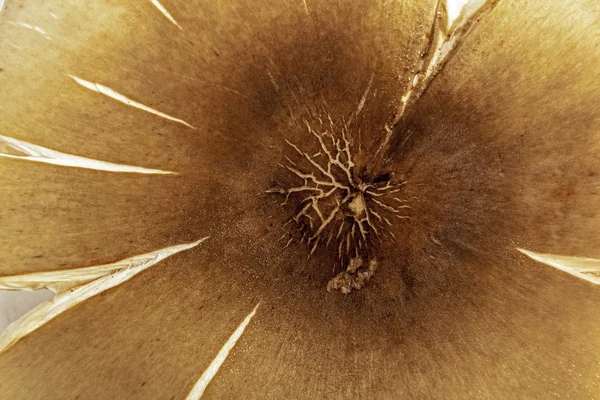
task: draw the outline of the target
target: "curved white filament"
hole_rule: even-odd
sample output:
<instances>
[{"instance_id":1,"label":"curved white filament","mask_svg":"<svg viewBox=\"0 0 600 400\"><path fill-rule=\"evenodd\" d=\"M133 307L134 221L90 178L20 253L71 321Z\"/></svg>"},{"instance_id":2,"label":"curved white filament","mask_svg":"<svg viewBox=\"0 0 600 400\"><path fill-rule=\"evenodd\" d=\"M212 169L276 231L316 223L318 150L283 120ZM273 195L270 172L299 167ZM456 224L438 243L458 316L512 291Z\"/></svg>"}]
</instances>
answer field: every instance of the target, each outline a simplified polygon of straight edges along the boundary
<instances>
[{"instance_id":1,"label":"curved white filament","mask_svg":"<svg viewBox=\"0 0 600 400\"><path fill-rule=\"evenodd\" d=\"M9 325L0 336L0 354L5 351L26 335L37 329L60 314L91 297L117 286L150 267L179 252L195 247L209 237L205 237L193 243L181 244L122 260L115 263L72 270L55 271L4 277L0 277L0 288L29 290L41 288L50 288L58 292L54 298L39 305Z\"/></svg>"},{"instance_id":2,"label":"curved white filament","mask_svg":"<svg viewBox=\"0 0 600 400\"><path fill-rule=\"evenodd\" d=\"M24 291L0 290L0 334L12 323L35 307L44 302L51 299L55 296L54 292L48 289L41 289L43 290Z\"/></svg>"},{"instance_id":3,"label":"curved white filament","mask_svg":"<svg viewBox=\"0 0 600 400\"><path fill-rule=\"evenodd\" d=\"M476 18L477 16L482 17L484 13L492 9L499 0L438 0L436 6L431 30L424 50L416 66L416 72L409 83L401 99L401 104L395 119L395 124L403 117L409 107L416 103L455 50L458 44L481 18ZM390 141L387 137L385 142ZM488 6L485 10L484 5Z\"/></svg>"},{"instance_id":4,"label":"curved white filament","mask_svg":"<svg viewBox=\"0 0 600 400\"><path fill-rule=\"evenodd\" d=\"M44 38L48 40L52 40L52 39L45 30L38 26L35 26L27 23L21 22L17 22L9 21L8 24L15 26L19 26L28 29L37 33L44 37ZM2 4L0 4L0 13L2 8Z\"/></svg>"},{"instance_id":5,"label":"curved white filament","mask_svg":"<svg viewBox=\"0 0 600 400\"><path fill-rule=\"evenodd\" d=\"M215 358L204 372L191 391L186 398L186 400L197 400L201 398L206 388L218 371L226 359L229 353L241 336L260 305L260 303L255 306L255 307L251 313L246 317L230 337L221 349Z\"/></svg>"},{"instance_id":6,"label":"curved white filament","mask_svg":"<svg viewBox=\"0 0 600 400\"><path fill-rule=\"evenodd\" d=\"M181 30L183 30L183 29L177 22L174 18L162 4L157 0L151 0L151 2L167 19Z\"/></svg>"},{"instance_id":7,"label":"curved white filament","mask_svg":"<svg viewBox=\"0 0 600 400\"><path fill-rule=\"evenodd\" d=\"M517 248L518 251L537 261L560 270L581 279L585 280L594 284L600 285L600 259L579 257L539 253L527 250L521 248Z\"/></svg>"},{"instance_id":8,"label":"curved white filament","mask_svg":"<svg viewBox=\"0 0 600 400\"><path fill-rule=\"evenodd\" d=\"M0 135L0 157L10 158L63 166L113 172L137 173L146 174L176 174L173 172L112 163L68 154L45 148L34 144L9 137Z\"/></svg>"},{"instance_id":9,"label":"curved white filament","mask_svg":"<svg viewBox=\"0 0 600 400\"><path fill-rule=\"evenodd\" d=\"M117 92L110 88L103 85L82 79L73 75L67 74L67 75L80 85L90 90L104 95L127 105L150 113L155 115L184 125L190 128L197 129L185 121L162 112L135 101Z\"/></svg>"}]
</instances>

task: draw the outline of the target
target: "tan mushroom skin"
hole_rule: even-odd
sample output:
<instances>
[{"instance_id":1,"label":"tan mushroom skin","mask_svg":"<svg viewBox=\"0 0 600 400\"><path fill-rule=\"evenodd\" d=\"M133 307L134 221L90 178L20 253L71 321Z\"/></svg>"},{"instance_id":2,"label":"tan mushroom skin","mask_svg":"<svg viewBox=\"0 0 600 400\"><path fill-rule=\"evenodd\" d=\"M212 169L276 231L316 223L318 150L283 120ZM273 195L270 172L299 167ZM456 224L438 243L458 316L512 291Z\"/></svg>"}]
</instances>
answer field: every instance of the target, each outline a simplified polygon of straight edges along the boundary
<instances>
[{"instance_id":1,"label":"tan mushroom skin","mask_svg":"<svg viewBox=\"0 0 600 400\"><path fill-rule=\"evenodd\" d=\"M600 69L600 10L596 0L527 0L471 1L457 12L450 1L424 0L134 0L5 0L0 19L0 289L55 288L58 295L13 324L0 339L0 397L10 399L564 399L600 398L600 222Z\"/></svg>"}]
</instances>

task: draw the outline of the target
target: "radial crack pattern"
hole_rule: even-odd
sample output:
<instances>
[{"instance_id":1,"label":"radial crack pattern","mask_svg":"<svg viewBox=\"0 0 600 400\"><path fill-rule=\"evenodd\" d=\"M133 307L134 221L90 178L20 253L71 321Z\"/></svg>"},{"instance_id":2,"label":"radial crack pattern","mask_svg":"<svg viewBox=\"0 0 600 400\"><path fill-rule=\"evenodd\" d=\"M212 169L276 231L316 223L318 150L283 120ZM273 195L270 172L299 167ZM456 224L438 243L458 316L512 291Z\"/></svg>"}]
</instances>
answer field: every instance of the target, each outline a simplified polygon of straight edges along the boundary
<instances>
[{"instance_id":1,"label":"radial crack pattern","mask_svg":"<svg viewBox=\"0 0 600 400\"><path fill-rule=\"evenodd\" d=\"M363 256L371 259L374 248L385 238L394 239L392 229L394 219L409 219L403 212L410 207L393 195L400 191L406 182L393 182L388 178L373 180L361 175L355 162L351 137L346 122L339 127L329 117L326 122L319 118L318 127L314 129L308 121L304 119L304 124L315 151L304 150L298 145L286 139L285 142L292 152L295 159L285 156L286 162L279 165L290 173L300 184L295 186L270 188L267 193L283 195L282 207L297 207L295 213L286 225L292 224L292 229L285 247L289 246L295 239L307 243L309 251L308 257L314 254L320 246L332 247L342 267L350 268L350 260ZM368 278L374 273L374 268Z\"/></svg>"}]
</instances>

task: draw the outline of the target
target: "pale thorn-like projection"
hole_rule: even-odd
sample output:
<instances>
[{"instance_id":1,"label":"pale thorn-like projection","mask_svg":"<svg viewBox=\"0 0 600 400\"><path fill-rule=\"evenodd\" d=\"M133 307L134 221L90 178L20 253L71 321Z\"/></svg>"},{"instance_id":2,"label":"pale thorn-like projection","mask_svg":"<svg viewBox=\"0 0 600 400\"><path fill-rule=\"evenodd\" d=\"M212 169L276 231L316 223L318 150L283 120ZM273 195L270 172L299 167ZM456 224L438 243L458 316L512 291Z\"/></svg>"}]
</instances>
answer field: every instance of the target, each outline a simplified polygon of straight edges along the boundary
<instances>
[{"instance_id":1,"label":"pale thorn-like projection","mask_svg":"<svg viewBox=\"0 0 600 400\"><path fill-rule=\"evenodd\" d=\"M52 299L56 295L51 289L42 289L40 290L28 291L0 290L0 335L4 330L5 328L32 309L45 301Z\"/></svg>"},{"instance_id":2,"label":"pale thorn-like projection","mask_svg":"<svg viewBox=\"0 0 600 400\"><path fill-rule=\"evenodd\" d=\"M447 13L447 29L450 31L452 27L456 27L460 24L464 23L466 19L470 18L481 6L485 5L488 0L447 0L445 6Z\"/></svg>"},{"instance_id":3,"label":"pale thorn-like projection","mask_svg":"<svg viewBox=\"0 0 600 400\"><path fill-rule=\"evenodd\" d=\"M373 81L375 77L375 71L373 71L370 78L364 93L359 102L356 109L355 110L350 116L347 122L346 120L345 126L347 126L351 125L354 120L354 119L358 117L362 111L365 105L373 83Z\"/></svg>"},{"instance_id":4,"label":"pale thorn-like projection","mask_svg":"<svg viewBox=\"0 0 600 400\"><path fill-rule=\"evenodd\" d=\"M539 262L560 270L578 278L592 283L600 286L600 259L592 258L559 255L539 253L524 249L517 248L518 251Z\"/></svg>"},{"instance_id":5,"label":"pale thorn-like projection","mask_svg":"<svg viewBox=\"0 0 600 400\"><path fill-rule=\"evenodd\" d=\"M158 0L151 0L152 4L172 23L178 28L182 31L183 29L169 12Z\"/></svg>"},{"instance_id":6,"label":"pale thorn-like projection","mask_svg":"<svg viewBox=\"0 0 600 400\"><path fill-rule=\"evenodd\" d=\"M571 26L580 0L565 15L572 19L552 25L553 5L534 0L164 2L182 22L186 31L160 1L102 3L100 13L87 15L86 6L58 5L46 22L6 22L28 39L5 44L14 51L16 62L3 64L14 99L26 92L23 102L0 111L6 134L26 138L28 125L63 124L78 141L90 135L123 135L109 140L129 145L131 138L144 137L177 163L176 172L92 160L0 135L0 154L9 172L29 167L3 206L25 198L23 207L5 213L13 231L40 238L16 244L6 238L8 275L0 278L0 290L31 291L49 288L57 295L29 311L0 334L0 392L11 398L588 398L598 375L592 344L599 325L594 321L595 288L582 281L600 284L600 259L545 254L514 247L514 243L532 243L530 248L585 254L595 203L576 184L589 183L595 168L572 162L555 163L553 150L574 147L573 155L596 140L585 132L552 135L537 126L560 114L556 109L541 117L528 105L559 109L562 120L584 121L588 127L596 114L586 111L597 99L584 75L595 77L577 54L595 60L582 37L597 38L593 25L580 32ZM102 221L114 209L110 191L96 203L88 201L91 191L75 186L89 171L48 168L47 165L150 175L181 174L180 185L161 187L161 177L94 173L96 188L123 189L145 184L131 194L122 214ZM191 250L209 237L104 264L116 251L137 254L129 246L180 243L202 235L190 232L212 228L209 251L147 269L182 250ZM161 109L155 92L182 100L174 113L193 124L134 100L97 81ZM542 267L544 286L531 268L514 269L519 252L554 268ZM321 99L329 105L320 123L295 118ZM79 96L102 105L84 110L74 106L66 118L61 101ZM530 229L529 213L557 214L564 218L542 218L556 230ZM130 146L136 162L143 166L151 153L142 139ZM46 258L64 261L44 265L99 265L32 273ZM49 89L64 86L78 95L54 103ZM530 49L538 61L558 49L573 76L556 56L539 67L528 58ZM324 260L342 263L342 271L330 279ZM168 206L148 210L145 193L157 193L151 200ZM265 192L281 196L281 206L258 197ZM61 246L61 236L79 235L72 248ZM18 120L31 101L39 115ZM341 300L322 290L344 293L370 286ZM473 29L492 9L499 10L480 30ZM50 195L35 197L46 177ZM169 121L152 117L137 125L140 110ZM405 148L393 135L415 139ZM367 161L374 153L381 165L371 168ZM556 268L580 279L562 279ZM20 63L31 76L13 71ZM296 228L281 235L281 224ZM379 258L370 249L386 247ZM295 239L308 245L288 248ZM568 192L573 201L556 199ZM232 322L230 310L241 310Z\"/></svg>"},{"instance_id":7,"label":"pale thorn-like projection","mask_svg":"<svg viewBox=\"0 0 600 400\"><path fill-rule=\"evenodd\" d=\"M448 0L446 4L447 16L447 29L449 29L453 23L453 22L457 20L465 6L471 1L468 0Z\"/></svg>"},{"instance_id":8,"label":"pale thorn-like projection","mask_svg":"<svg viewBox=\"0 0 600 400\"><path fill-rule=\"evenodd\" d=\"M306 14L309 15L310 15L309 8L308 10L308 5L306 0L302 0L303 6Z\"/></svg>"},{"instance_id":9,"label":"pale thorn-like projection","mask_svg":"<svg viewBox=\"0 0 600 400\"><path fill-rule=\"evenodd\" d=\"M416 62L414 69L415 73L409 81L401 99L400 105L391 127L401 122L410 108L418 101L425 92L430 84L441 70L452 55L457 47L484 14L492 10L499 0L437 0L432 23L424 48ZM385 152L389 146L395 131L386 126L386 135L375 153L375 157Z\"/></svg>"},{"instance_id":10,"label":"pale thorn-like projection","mask_svg":"<svg viewBox=\"0 0 600 400\"><path fill-rule=\"evenodd\" d=\"M483 13L488 12L497 4L499 0L491 0L485 1L477 0L464 2L460 0L438 0L431 29L426 45L416 66L416 72L403 96L400 108L396 118L396 122L401 120L407 110L418 101L452 54L458 44L470 31L475 24L477 17Z\"/></svg>"},{"instance_id":11,"label":"pale thorn-like projection","mask_svg":"<svg viewBox=\"0 0 600 400\"><path fill-rule=\"evenodd\" d=\"M28 23L22 22L17 22L9 21L8 23L11 25L15 26L19 26L28 29L37 33L42 36L46 39L48 40L52 40L52 39L44 29L38 26L35 26ZM0 13L1 11L1 6L0 8Z\"/></svg>"},{"instance_id":12,"label":"pale thorn-like projection","mask_svg":"<svg viewBox=\"0 0 600 400\"><path fill-rule=\"evenodd\" d=\"M196 128L184 120L177 118L133 100L119 93L112 89L101 84L88 81L73 75L66 74L78 84L90 90L104 95L127 105L147 112L155 115L184 125L195 130Z\"/></svg>"},{"instance_id":13,"label":"pale thorn-like projection","mask_svg":"<svg viewBox=\"0 0 600 400\"><path fill-rule=\"evenodd\" d=\"M60 293L102 277L113 274L125 269L143 265L147 267L155 264L168 257L181 251L192 248L209 238L205 237L193 243L177 245L133 257L110 264L55 271L42 272L12 276L8 276L0 277L0 289L11 290L35 290L46 288L53 290L56 293Z\"/></svg>"},{"instance_id":14,"label":"pale thorn-like projection","mask_svg":"<svg viewBox=\"0 0 600 400\"><path fill-rule=\"evenodd\" d=\"M110 264L76 269L0 277L0 289L27 290L49 288L57 293L55 297L39 305L9 325L0 336L0 355L23 337L72 307L96 295L121 284L148 268L177 253L197 246L209 237L205 237L195 242L177 245L133 257Z\"/></svg>"},{"instance_id":15,"label":"pale thorn-like projection","mask_svg":"<svg viewBox=\"0 0 600 400\"><path fill-rule=\"evenodd\" d=\"M37 145L6 136L0 135L0 157L8 158L69 167L88 169L111 172L135 173L144 174L177 174L174 172L113 163L88 158L60 152Z\"/></svg>"},{"instance_id":16,"label":"pale thorn-like projection","mask_svg":"<svg viewBox=\"0 0 600 400\"><path fill-rule=\"evenodd\" d=\"M210 382L212 380L219 370L229 354L241 336L255 314L260 304L259 302L237 328L228 339L208 367L203 373L186 398L186 400L197 400L201 398Z\"/></svg>"}]
</instances>

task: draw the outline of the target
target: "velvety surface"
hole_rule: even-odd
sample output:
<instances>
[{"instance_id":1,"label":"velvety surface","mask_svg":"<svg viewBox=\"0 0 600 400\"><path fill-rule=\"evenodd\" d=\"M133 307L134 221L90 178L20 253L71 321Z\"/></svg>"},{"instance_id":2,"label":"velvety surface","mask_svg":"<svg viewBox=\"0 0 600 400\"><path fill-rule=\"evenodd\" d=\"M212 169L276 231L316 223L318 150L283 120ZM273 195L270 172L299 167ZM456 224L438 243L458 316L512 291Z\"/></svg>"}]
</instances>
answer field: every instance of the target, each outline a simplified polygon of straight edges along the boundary
<instances>
[{"instance_id":1,"label":"velvety surface","mask_svg":"<svg viewBox=\"0 0 600 400\"><path fill-rule=\"evenodd\" d=\"M370 84L364 107L348 128L356 145L360 143L367 157L372 154L396 112L432 24L434 1L303 1L259 0L162 2L183 28L173 25L148 1L8 1L0 17L0 134L84 157L177 172L175 176L145 176L76 169L0 158L0 275L6 275L98 265L210 235L206 243L162 262L117 287L85 301L46 324L0 356L0 392L9 399L183 399L232 332L259 301L257 314L205 393L205 398L508 399L592 399L600 397L600 292L598 288L524 257L514 249L600 258L599 187L600 143L599 80L600 10L596 1L501 1L475 27L395 132L382 172L407 182L399 195L408 202L410 220L396 220L390 229L397 239L384 241L375 249L380 268L368 286L347 296L325 291L336 255L323 246L310 257L306 244L295 243L284 249L294 204L281 207L282 198L264 193L270 187L297 182L278 165L292 154L284 137L308 149L315 144L303 124L331 116L336 127L354 113ZM77 85L67 74L104 85L148 106L190 122L196 130L136 109ZM42 26L47 37L10 21Z\"/></svg>"}]
</instances>

